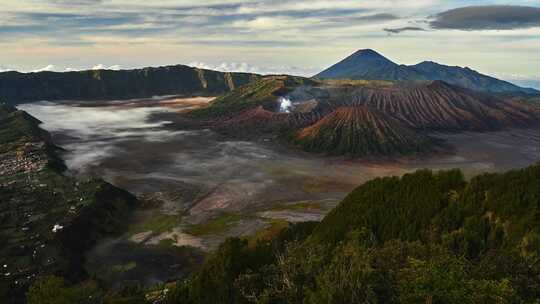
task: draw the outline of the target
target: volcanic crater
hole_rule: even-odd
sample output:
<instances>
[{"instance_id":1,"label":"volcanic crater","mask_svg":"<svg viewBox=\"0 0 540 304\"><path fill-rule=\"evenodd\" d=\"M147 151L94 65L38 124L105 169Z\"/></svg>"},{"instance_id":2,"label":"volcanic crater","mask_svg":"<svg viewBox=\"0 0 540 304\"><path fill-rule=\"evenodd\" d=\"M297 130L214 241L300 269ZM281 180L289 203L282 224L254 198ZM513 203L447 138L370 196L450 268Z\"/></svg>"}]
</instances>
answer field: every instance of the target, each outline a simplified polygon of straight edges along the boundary
<instances>
[{"instance_id":1,"label":"volcanic crater","mask_svg":"<svg viewBox=\"0 0 540 304\"><path fill-rule=\"evenodd\" d=\"M200 112L213 113L228 105L242 105L242 109L211 117L211 128L226 135L254 139L277 139L288 144L292 144L306 151L359 157L366 156L387 156L410 155L438 150L437 146L444 147L441 142L430 138L430 134L439 132L454 133L469 131L482 132L503 130L513 128L529 128L538 125L538 107L532 104L491 94L464 89L441 81L392 82L384 81L328 80L318 81L286 76L279 77L271 76L241 88L241 95L233 92L210 104Z\"/></svg>"}]
</instances>

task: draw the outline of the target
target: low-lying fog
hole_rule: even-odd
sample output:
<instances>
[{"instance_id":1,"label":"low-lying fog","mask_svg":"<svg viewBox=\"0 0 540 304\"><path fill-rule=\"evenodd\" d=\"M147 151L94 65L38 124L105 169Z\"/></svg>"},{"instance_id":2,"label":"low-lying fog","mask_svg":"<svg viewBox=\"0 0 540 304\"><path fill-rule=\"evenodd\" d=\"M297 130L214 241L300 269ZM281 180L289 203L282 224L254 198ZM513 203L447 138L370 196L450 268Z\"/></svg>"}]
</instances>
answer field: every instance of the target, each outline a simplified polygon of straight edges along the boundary
<instances>
[{"instance_id":1,"label":"low-lying fog","mask_svg":"<svg viewBox=\"0 0 540 304\"><path fill-rule=\"evenodd\" d=\"M245 208L247 204L261 204L271 201L318 199L340 199L346 192L366 179L395 172L393 167L375 167L341 161L329 160L303 153L297 153L273 146L271 142L228 141L210 130L181 130L170 128L169 121L159 120L160 114L182 110L182 101L177 101L174 108L167 104L159 106L157 101L153 105L146 102L139 108L131 103L110 102L106 104L100 103L90 107L88 103L80 104L56 103L45 102L21 105L21 108L43 121L42 127L51 132L56 143L67 151L63 156L71 172L78 175L94 175L103 177L114 184L139 194L173 190L177 187L194 186L210 192L209 196L202 200L192 209L192 213L203 213L216 208L237 210Z\"/></svg>"},{"instance_id":2,"label":"low-lying fog","mask_svg":"<svg viewBox=\"0 0 540 304\"><path fill-rule=\"evenodd\" d=\"M94 175L102 177L114 184L138 194L169 191L192 186L207 192L207 196L190 210L193 215L203 214L216 209L224 209L236 211L273 202L329 199L338 200L354 187L373 177L392 174L400 174L424 167L437 169L459 167L469 174L485 171L494 171L526 166L540 159L540 132L533 130L520 130L508 132L470 133L455 135L440 135L456 148L455 155L419 160L405 160L373 163L316 156L280 147L271 142L251 142L227 140L209 130L180 130L169 127L169 121L160 119L160 113L173 113L192 106L198 102L204 104L210 98L165 100L161 99L124 102L93 103L55 103L45 102L26 104L18 106L44 122L42 127L51 132L56 143L67 151L63 156L71 172L81 175Z\"/></svg>"},{"instance_id":3,"label":"low-lying fog","mask_svg":"<svg viewBox=\"0 0 540 304\"><path fill-rule=\"evenodd\" d=\"M166 231L142 231L128 238L141 244L153 244L169 239L177 246L189 245L207 249L213 248L227 236L251 234L270 225L270 219L284 219L289 221L318 220L353 188L376 176L399 175L424 167L436 169L462 168L467 175L488 171L497 171L526 166L540 160L540 130L521 130L505 132L442 135L457 151L453 154L424 159L369 162L348 160L343 158L326 158L281 147L272 142L250 142L225 139L209 130L183 130L173 128L168 120L176 112L208 102L210 99L198 98L193 99L155 99L125 102L77 103L57 103L43 102L18 106L44 122L42 127L52 133L55 143L66 150L63 156L71 173L81 176L95 175L139 195L158 193L165 203L160 209L161 214L183 216L182 222ZM189 235L183 227L203 224L223 214L250 214L246 217L226 224L226 231L217 232L207 227L199 228L199 235ZM114 244L96 253L95 258L101 258L119 245ZM157 280L165 280L169 274L156 269L157 273L148 273ZM316 208L305 208L305 202L316 204Z\"/></svg>"}]
</instances>

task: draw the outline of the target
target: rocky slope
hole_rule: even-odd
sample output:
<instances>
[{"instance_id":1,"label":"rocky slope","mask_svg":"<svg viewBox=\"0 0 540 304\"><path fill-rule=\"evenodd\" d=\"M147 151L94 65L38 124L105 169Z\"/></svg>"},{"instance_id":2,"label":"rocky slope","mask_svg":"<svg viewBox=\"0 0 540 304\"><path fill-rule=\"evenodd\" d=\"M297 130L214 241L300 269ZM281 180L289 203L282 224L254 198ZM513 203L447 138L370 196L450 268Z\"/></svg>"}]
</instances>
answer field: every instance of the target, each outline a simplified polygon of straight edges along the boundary
<instances>
[{"instance_id":1,"label":"rocky slope","mask_svg":"<svg viewBox=\"0 0 540 304\"><path fill-rule=\"evenodd\" d=\"M61 274L75 281L85 276L82 262L85 250L95 243L97 239L116 233L123 225L123 220L136 205L137 201L132 195L100 180L77 181L62 174L64 167L56 154L58 149L51 143L48 133L39 128L39 121L25 113L5 104L0 104L0 272L0 303L17 303L24 298L22 294L30 283L37 277L44 274Z\"/></svg>"},{"instance_id":2,"label":"rocky slope","mask_svg":"<svg viewBox=\"0 0 540 304\"><path fill-rule=\"evenodd\" d=\"M225 93L261 77L255 74L239 73L226 73L189 67L181 65L163 67L116 71L110 70L93 70L61 73L53 72L28 73L10 72L0 73L0 99L7 100L13 103L18 103L42 100L101 100L143 98L155 96L173 95L190 96L199 95L213 96Z\"/></svg>"},{"instance_id":3,"label":"rocky slope","mask_svg":"<svg viewBox=\"0 0 540 304\"><path fill-rule=\"evenodd\" d=\"M293 138L294 142L308 151L321 152L336 154L348 154L357 156L403 154L426 152L432 150L432 140L404 126L396 120L375 110L370 109L364 106L355 106L353 107L340 107L313 125L298 131Z\"/></svg>"},{"instance_id":4,"label":"rocky slope","mask_svg":"<svg viewBox=\"0 0 540 304\"><path fill-rule=\"evenodd\" d=\"M540 94L540 91L532 89L520 87L506 81L500 80L480 73L469 68L442 65L434 62L426 61L416 65L409 66L396 64L373 50L368 49L366 50L360 50L336 64L314 76L314 78L321 79L354 79L404 81L431 80L441 80L447 83L478 91L483 91L495 93L511 93Z\"/></svg>"},{"instance_id":5,"label":"rocky slope","mask_svg":"<svg viewBox=\"0 0 540 304\"><path fill-rule=\"evenodd\" d=\"M504 100L492 95L480 93L450 85L441 81L434 81L429 83L413 84L397 84L393 86L335 86L330 88L332 103L351 106L360 105L376 109L394 117L413 129L433 131L483 131L498 130L511 127L527 127L536 125L538 121L537 115L533 114L534 106L517 101Z\"/></svg>"}]
</instances>

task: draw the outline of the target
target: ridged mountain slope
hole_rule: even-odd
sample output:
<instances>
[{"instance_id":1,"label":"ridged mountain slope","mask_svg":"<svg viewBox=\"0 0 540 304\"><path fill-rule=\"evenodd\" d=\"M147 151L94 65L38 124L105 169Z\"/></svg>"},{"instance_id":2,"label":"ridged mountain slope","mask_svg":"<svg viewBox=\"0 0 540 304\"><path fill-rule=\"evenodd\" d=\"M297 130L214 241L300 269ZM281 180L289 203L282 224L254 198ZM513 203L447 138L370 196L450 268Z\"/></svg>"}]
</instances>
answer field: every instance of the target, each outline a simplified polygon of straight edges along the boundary
<instances>
[{"instance_id":1,"label":"ridged mountain slope","mask_svg":"<svg viewBox=\"0 0 540 304\"><path fill-rule=\"evenodd\" d=\"M411 128L432 131L459 131L468 130L481 131L498 130L509 127L528 127L538 124L538 117L534 113L533 107L521 102L504 100L494 96L476 92L447 84L441 81L436 81L426 84L404 84L387 87L355 86L335 87L330 89L332 102L336 104L347 105L361 105L378 110L397 119Z\"/></svg>"},{"instance_id":2,"label":"ridged mountain slope","mask_svg":"<svg viewBox=\"0 0 540 304\"><path fill-rule=\"evenodd\" d=\"M411 154L411 153L426 152L432 149L432 140L407 128L394 119L375 110L362 106L340 107L313 125L298 131L295 136L294 141L307 151L322 152L341 155L346 154L358 156L377 155Z\"/></svg>"}]
</instances>

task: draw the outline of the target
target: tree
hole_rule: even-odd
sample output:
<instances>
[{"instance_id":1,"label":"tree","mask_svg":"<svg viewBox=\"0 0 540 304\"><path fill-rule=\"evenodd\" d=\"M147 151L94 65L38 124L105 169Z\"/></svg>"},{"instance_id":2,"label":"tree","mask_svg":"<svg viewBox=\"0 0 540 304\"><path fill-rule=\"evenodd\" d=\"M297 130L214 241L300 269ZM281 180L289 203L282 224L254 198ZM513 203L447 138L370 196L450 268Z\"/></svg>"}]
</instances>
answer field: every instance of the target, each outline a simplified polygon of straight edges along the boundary
<instances>
[{"instance_id":1,"label":"tree","mask_svg":"<svg viewBox=\"0 0 540 304\"><path fill-rule=\"evenodd\" d=\"M410 257L407 266L399 271L397 283L400 303L437 303L441 304L470 303L472 304L471 297L472 290L467 282L467 273L468 263L465 259L453 256L448 254L423 260Z\"/></svg>"},{"instance_id":2,"label":"tree","mask_svg":"<svg viewBox=\"0 0 540 304\"><path fill-rule=\"evenodd\" d=\"M63 278L55 276L45 276L34 282L27 293L27 300L28 304L70 304L74 303L81 304L98 304L102 303L102 295L100 290L94 282L86 282L79 285L69 286L68 284Z\"/></svg>"}]
</instances>

